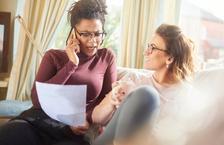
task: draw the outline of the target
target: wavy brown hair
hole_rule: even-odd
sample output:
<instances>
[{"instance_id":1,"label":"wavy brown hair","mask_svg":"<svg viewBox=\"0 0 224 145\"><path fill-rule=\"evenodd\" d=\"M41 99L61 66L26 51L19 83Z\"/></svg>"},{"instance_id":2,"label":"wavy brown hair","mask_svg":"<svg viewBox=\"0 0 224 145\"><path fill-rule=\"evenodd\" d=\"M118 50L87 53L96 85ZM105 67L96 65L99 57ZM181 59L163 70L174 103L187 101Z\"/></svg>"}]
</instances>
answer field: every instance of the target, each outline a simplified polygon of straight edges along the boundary
<instances>
[{"instance_id":1,"label":"wavy brown hair","mask_svg":"<svg viewBox=\"0 0 224 145\"><path fill-rule=\"evenodd\" d=\"M171 55L169 56L173 57L173 61L170 65L168 69L172 73L175 80L188 80L193 74L195 70L195 66L194 59L195 55L194 54L194 43L184 35L180 28L177 26L176 25L162 24L157 28L156 33L157 34L162 37L165 42L166 47L168 55Z\"/></svg>"}]
</instances>

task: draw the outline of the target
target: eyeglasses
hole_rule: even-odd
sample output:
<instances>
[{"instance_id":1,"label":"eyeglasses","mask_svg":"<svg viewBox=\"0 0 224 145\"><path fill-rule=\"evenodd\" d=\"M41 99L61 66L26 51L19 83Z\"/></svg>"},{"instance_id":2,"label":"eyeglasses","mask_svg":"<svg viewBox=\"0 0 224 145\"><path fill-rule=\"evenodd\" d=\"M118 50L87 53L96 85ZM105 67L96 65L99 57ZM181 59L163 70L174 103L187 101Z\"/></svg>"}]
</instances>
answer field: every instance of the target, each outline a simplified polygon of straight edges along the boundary
<instances>
[{"instance_id":1,"label":"eyeglasses","mask_svg":"<svg viewBox=\"0 0 224 145\"><path fill-rule=\"evenodd\" d=\"M105 32L80 32L75 28L74 27L75 30L81 38L85 39L89 39L94 38L98 40L100 40L104 39L104 38L106 34Z\"/></svg>"},{"instance_id":2,"label":"eyeglasses","mask_svg":"<svg viewBox=\"0 0 224 145\"><path fill-rule=\"evenodd\" d=\"M148 46L146 50L145 49L145 54L150 54L154 51L152 50L157 50L162 51L167 53L167 50L162 49L158 48L155 44L149 44L148 42Z\"/></svg>"}]
</instances>

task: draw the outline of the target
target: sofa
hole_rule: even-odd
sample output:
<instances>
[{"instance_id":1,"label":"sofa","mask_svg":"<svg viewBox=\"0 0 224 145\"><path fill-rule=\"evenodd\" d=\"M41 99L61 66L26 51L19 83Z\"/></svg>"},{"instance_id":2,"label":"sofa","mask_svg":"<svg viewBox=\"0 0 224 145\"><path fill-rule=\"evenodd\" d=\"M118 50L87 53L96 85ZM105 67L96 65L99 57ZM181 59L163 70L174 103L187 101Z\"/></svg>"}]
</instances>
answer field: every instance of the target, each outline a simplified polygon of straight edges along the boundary
<instances>
[{"instance_id":1,"label":"sofa","mask_svg":"<svg viewBox=\"0 0 224 145\"><path fill-rule=\"evenodd\" d=\"M195 78L193 82L193 87L198 90L202 92L210 95L217 99L218 104L220 104L220 100L224 100L224 90L222 86L222 82L224 82L224 78L223 73L224 75L224 69L209 69L197 72L195 76ZM0 101L0 121L1 123L1 119L8 119L18 115L23 111L31 107L32 105L31 101L27 101L7 100L2 100L4 101ZM125 77L128 77L134 81L136 81L139 77L143 77L152 73L153 72L148 70L142 69L136 69L130 68L118 67L118 80L120 80ZM224 117L224 112L223 115Z\"/></svg>"},{"instance_id":2,"label":"sofa","mask_svg":"<svg viewBox=\"0 0 224 145\"><path fill-rule=\"evenodd\" d=\"M195 132L190 132L190 138L185 145L220 145L224 144L224 111L222 111L224 108L224 91L223 87L224 77L224 68L220 68L216 69L215 68L211 69L207 69L202 71L198 71L195 75L195 77L192 83L193 88L198 91L205 95L195 97L196 102L203 102L205 98L208 99L207 102L212 102L211 107L203 112L205 115L205 119L207 123L204 128ZM18 115L23 111L31 107L32 105L31 101L22 101L24 102L13 100L4 100L0 102L0 124L4 123L11 118ZM118 80L122 80L124 78L130 78L133 82L138 81L138 78L147 76L154 72L142 69L137 69L118 67ZM200 122L196 121L190 124L200 124ZM206 96L210 97L204 97Z\"/></svg>"}]
</instances>

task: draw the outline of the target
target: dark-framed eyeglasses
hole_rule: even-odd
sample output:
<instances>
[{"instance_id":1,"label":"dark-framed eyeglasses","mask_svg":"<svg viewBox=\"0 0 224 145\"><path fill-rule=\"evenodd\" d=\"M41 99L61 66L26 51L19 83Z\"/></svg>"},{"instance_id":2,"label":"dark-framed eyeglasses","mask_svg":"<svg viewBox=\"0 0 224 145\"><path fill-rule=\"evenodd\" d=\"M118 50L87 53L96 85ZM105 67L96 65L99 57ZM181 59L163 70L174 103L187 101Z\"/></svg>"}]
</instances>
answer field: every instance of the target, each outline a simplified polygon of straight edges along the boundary
<instances>
[{"instance_id":1,"label":"dark-framed eyeglasses","mask_svg":"<svg viewBox=\"0 0 224 145\"><path fill-rule=\"evenodd\" d=\"M162 49L158 48L155 44L151 44L149 42L146 50L145 53L150 54L154 51L152 50L157 50L162 51L167 53L167 50Z\"/></svg>"},{"instance_id":2,"label":"dark-framed eyeglasses","mask_svg":"<svg viewBox=\"0 0 224 145\"><path fill-rule=\"evenodd\" d=\"M93 38L100 39L101 40L105 38L106 34L105 32L80 32L74 27L75 30L80 37L84 39L89 39Z\"/></svg>"}]
</instances>

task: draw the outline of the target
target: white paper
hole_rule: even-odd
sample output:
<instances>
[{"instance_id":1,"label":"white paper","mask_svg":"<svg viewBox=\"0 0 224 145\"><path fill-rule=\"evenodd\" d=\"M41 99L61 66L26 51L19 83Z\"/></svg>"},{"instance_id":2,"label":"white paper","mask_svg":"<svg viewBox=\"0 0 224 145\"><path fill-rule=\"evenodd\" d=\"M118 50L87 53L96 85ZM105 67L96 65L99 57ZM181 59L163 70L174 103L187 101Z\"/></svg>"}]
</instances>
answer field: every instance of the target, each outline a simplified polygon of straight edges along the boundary
<instances>
[{"instance_id":1,"label":"white paper","mask_svg":"<svg viewBox=\"0 0 224 145\"><path fill-rule=\"evenodd\" d=\"M86 110L86 96L87 86L85 85L61 85L36 82L36 88L40 104L45 113L52 118L56 120L64 123L68 125L75 126L84 125L86 118L86 114L85 116Z\"/></svg>"}]
</instances>

